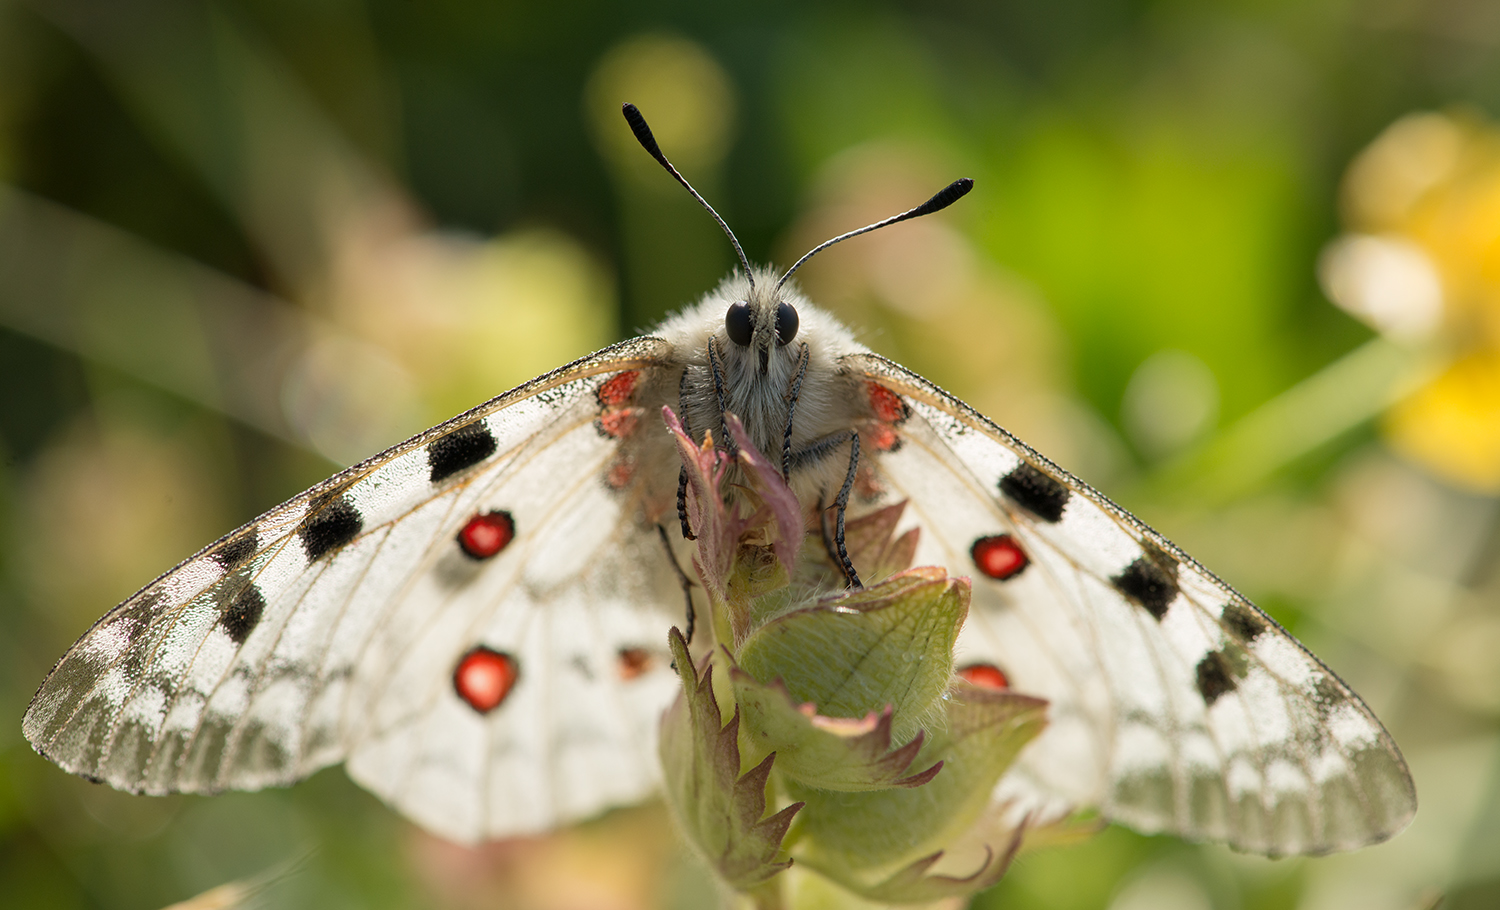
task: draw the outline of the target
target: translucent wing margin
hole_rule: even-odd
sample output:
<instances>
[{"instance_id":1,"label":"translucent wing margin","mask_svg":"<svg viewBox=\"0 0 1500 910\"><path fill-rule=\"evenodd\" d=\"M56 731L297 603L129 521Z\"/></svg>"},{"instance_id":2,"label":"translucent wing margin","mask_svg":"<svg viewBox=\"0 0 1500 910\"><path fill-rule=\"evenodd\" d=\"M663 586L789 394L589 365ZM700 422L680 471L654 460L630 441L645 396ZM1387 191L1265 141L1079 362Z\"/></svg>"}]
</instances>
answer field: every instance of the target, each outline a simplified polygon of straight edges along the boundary
<instances>
[{"instance_id":1,"label":"translucent wing margin","mask_svg":"<svg viewBox=\"0 0 1500 910\"><path fill-rule=\"evenodd\" d=\"M960 401L913 373L876 355L853 355L843 359L851 373L896 392L911 412L900 428L900 445L880 456L877 481L891 500L908 499L906 518L922 527L917 560L975 576L973 606L958 645L957 661L997 664L1017 690L1049 699L1049 729L1030 745L996 792L1019 810L1053 816L1084 806L1099 806L1106 817L1146 832L1163 831L1270 855L1311 854L1354 848L1386 839L1408 825L1417 805L1409 770L1390 736L1358 696L1279 625L1163 537ZM975 571L974 543L1010 534L1028 558L1023 569L1001 582Z\"/></svg>"},{"instance_id":2,"label":"translucent wing margin","mask_svg":"<svg viewBox=\"0 0 1500 910\"><path fill-rule=\"evenodd\" d=\"M562 367L340 473L207 547L106 614L58 661L29 706L22 728L36 750L71 772L135 793L202 792L284 785L347 758L351 775L435 832L470 841L556 826L647 795L656 786L655 725L676 684L666 660L652 660L681 596L653 534L642 534L632 501L605 482L618 442L597 427L600 384L624 372L658 369L669 349L660 339L639 337ZM476 644L506 655L520 671L502 707L485 715L455 695L455 665ZM514 523L514 541L482 562L462 554L455 538L471 516L503 509Z\"/></svg>"}]
</instances>

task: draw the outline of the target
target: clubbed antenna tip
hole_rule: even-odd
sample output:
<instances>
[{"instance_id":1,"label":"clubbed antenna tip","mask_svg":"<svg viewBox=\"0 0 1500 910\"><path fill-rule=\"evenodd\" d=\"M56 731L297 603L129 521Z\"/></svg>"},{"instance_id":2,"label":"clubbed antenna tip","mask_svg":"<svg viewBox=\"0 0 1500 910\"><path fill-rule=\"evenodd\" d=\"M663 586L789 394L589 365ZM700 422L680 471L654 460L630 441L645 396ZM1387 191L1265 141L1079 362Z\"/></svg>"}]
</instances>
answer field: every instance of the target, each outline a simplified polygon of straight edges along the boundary
<instances>
[{"instance_id":1,"label":"clubbed antenna tip","mask_svg":"<svg viewBox=\"0 0 1500 910\"><path fill-rule=\"evenodd\" d=\"M971 178L959 178L920 205L905 212L830 239L815 247L807 253L782 275L775 286L778 290L796 270L817 253L828 247L847 239L909 219L926 215L942 210L964 196L973 188L974 182Z\"/></svg>"},{"instance_id":2,"label":"clubbed antenna tip","mask_svg":"<svg viewBox=\"0 0 1500 910\"><path fill-rule=\"evenodd\" d=\"M913 217L918 217L939 211L949 206L972 190L975 182L970 178L960 178L947 186L921 205L902 215L897 220Z\"/></svg>"}]
</instances>

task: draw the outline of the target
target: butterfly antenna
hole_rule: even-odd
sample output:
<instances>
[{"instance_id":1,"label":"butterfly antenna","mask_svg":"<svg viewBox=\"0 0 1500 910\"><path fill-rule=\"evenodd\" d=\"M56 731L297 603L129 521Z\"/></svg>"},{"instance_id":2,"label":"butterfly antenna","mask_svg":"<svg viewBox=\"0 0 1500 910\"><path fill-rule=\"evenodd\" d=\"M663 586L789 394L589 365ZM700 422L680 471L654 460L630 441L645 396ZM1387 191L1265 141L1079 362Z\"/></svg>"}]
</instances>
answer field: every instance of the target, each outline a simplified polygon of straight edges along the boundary
<instances>
[{"instance_id":1,"label":"butterfly antenna","mask_svg":"<svg viewBox=\"0 0 1500 910\"><path fill-rule=\"evenodd\" d=\"M622 112L635 137L645 150L684 187L715 220L727 236L732 244L753 290L754 284L752 272L746 256L738 240L722 217L691 185L670 162L661 150L645 119L636 106L627 102L622 105Z\"/></svg>"},{"instance_id":2,"label":"butterfly antenna","mask_svg":"<svg viewBox=\"0 0 1500 910\"><path fill-rule=\"evenodd\" d=\"M776 285L777 292L791 275L815 254L841 241L903 221L937 212L947 207L968 193L973 188L973 180L969 178L962 178L950 184L922 204L908 211L835 237L818 245L803 256L781 276Z\"/></svg>"}]
</instances>

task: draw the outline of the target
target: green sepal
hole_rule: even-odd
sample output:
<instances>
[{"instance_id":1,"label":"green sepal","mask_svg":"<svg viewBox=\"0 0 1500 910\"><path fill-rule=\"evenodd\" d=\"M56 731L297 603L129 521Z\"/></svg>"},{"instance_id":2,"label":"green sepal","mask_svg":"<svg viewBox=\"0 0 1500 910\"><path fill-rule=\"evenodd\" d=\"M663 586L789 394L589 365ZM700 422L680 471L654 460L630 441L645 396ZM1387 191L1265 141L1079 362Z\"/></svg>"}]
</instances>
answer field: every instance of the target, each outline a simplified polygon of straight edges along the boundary
<instances>
[{"instance_id":1,"label":"green sepal","mask_svg":"<svg viewBox=\"0 0 1500 910\"><path fill-rule=\"evenodd\" d=\"M759 627L746 639L737 656L740 668L762 683L780 679L795 702L815 704L818 713L828 717L859 718L893 709L892 738L901 743L911 738L922 725L951 679L953 646L968 609L970 590L967 579L953 579L941 568L923 567L901 572L882 583L821 601L814 606L789 612Z\"/></svg>"},{"instance_id":2,"label":"green sepal","mask_svg":"<svg viewBox=\"0 0 1500 910\"><path fill-rule=\"evenodd\" d=\"M762 523L767 525L776 559L786 570L795 565L805 536L802 508L800 502L777 470L755 447L739 418L731 412L724 416L726 430L737 446L737 460L750 487L762 504L752 520L751 526Z\"/></svg>"},{"instance_id":3,"label":"green sepal","mask_svg":"<svg viewBox=\"0 0 1500 910\"><path fill-rule=\"evenodd\" d=\"M752 443L737 416L725 414L725 427L735 444L736 458L715 447L711 433L706 433L701 443L695 444L671 408L663 406L662 415L682 461L684 482L683 515L696 540L693 566L709 600L715 638L725 642L741 642L750 630L757 598L786 592L805 536L801 505L782 477ZM745 485L732 484L734 466Z\"/></svg>"},{"instance_id":4,"label":"green sepal","mask_svg":"<svg viewBox=\"0 0 1500 910\"><path fill-rule=\"evenodd\" d=\"M787 568L776 556L773 548L753 543L740 546L731 572L726 579L726 592L730 602L741 605L749 618L748 628L752 628L765 621L767 616L786 611L794 594L789 584L790 578Z\"/></svg>"},{"instance_id":5,"label":"green sepal","mask_svg":"<svg viewBox=\"0 0 1500 910\"><path fill-rule=\"evenodd\" d=\"M694 563L697 574L712 602L725 600L725 580L731 568L745 528L729 514L722 501L721 489L728 471L728 456L714 447L711 434L706 434L701 445L694 443L670 408L663 406L662 415L683 462L686 483L685 518L697 541Z\"/></svg>"},{"instance_id":6,"label":"green sepal","mask_svg":"<svg viewBox=\"0 0 1500 910\"><path fill-rule=\"evenodd\" d=\"M688 839L699 849L720 876L732 888L742 891L754 889L791 865L780 846L802 803L794 803L765 818L767 784L776 754L770 753L742 776L738 744L740 719L738 707L728 723L724 725L712 684L712 653L695 667L682 634L674 627L669 634L669 644L684 690L663 718L660 745L667 799Z\"/></svg>"},{"instance_id":7,"label":"green sepal","mask_svg":"<svg viewBox=\"0 0 1500 910\"><path fill-rule=\"evenodd\" d=\"M933 880L922 888L955 887L955 893L973 891L974 885L943 884L940 877L924 875L933 855L961 843L982 844L989 859L976 875L984 874L1011 853L1013 833L985 816L996 783L1020 750L1044 728L1046 701L1013 693L982 689L955 681L946 698L946 727L935 730L917 758L918 764L939 756L946 760L942 772L922 787L859 793L818 790L787 781L790 794L804 798L808 806L798 824L798 859L853 891L882 899L885 887L908 894L923 881Z\"/></svg>"},{"instance_id":8,"label":"green sepal","mask_svg":"<svg viewBox=\"0 0 1500 910\"><path fill-rule=\"evenodd\" d=\"M868 883L823 867L812 861L803 861L806 867L821 874L860 897L883 904L900 903L928 903L946 898L967 896L997 884L1004 876L1021 845L1026 828L1018 827L1008 833L1007 840L999 852L987 845L978 867L967 876L928 874L945 856L945 851L940 850L912 862L884 879Z\"/></svg>"},{"instance_id":9,"label":"green sepal","mask_svg":"<svg viewBox=\"0 0 1500 910\"><path fill-rule=\"evenodd\" d=\"M942 767L942 761L930 762L918 773L908 773L920 751L925 735L920 732L902 746L892 749L892 710L889 706L879 714L872 712L859 719L829 717L817 714L811 703L798 704L779 680L765 685L736 667L730 673L736 702L741 712L740 735L743 753L751 760L764 754L777 754L776 772L809 787L843 791L860 791L919 786L932 779Z\"/></svg>"}]
</instances>

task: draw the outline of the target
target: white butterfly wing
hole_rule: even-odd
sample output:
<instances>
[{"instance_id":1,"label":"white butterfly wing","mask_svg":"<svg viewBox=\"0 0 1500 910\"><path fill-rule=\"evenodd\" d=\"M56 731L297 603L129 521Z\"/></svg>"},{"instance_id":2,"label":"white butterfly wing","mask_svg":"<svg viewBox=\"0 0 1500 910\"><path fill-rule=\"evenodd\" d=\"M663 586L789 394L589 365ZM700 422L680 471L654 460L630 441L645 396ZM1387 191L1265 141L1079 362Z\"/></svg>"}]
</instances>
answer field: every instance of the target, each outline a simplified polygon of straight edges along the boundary
<instances>
[{"instance_id":1,"label":"white butterfly wing","mask_svg":"<svg viewBox=\"0 0 1500 910\"><path fill-rule=\"evenodd\" d=\"M600 429L601 386L613 376L656 368L666 343L647 337L620 344L553 372L339 474L206 548L107 614L68 651L41 686L24 719L24 732L39 752L70 771L135 793L208 792L286 784L346 758L351 776L436 833L468 841L551 828L648 795L659 777L654 747L657 721L677 684L662 651L662 631L680 609L682 594L655 534L642 531L634 503L605 480L617 465L619 441ZM484 713L460 698L456 667L475 648L512 674L499 704ZM497 553L466 554L457 538L480 515L513 534L478 538Z\"/></svg>"},{"instance_id":2,"label":"white butterfly wing","mask_svg":"<svg viewBox=\"0 0 1500 910\"><path fill-rule=\"evenodd\" d=\"M910 413L896 428L901 443L880 457L878 480L891 500L908 499L906 520L922 527L917 564L940 564L974 578L973 606L956 648L956 663L994 664L1016 690L1049 699L1049 728L1025 750L996 793L1017 809L1050 817L1081 806L1098 805L1107 817L1146 832L1164 831L1276 856L1349 849L1386 839L1406 826L1416 809L1410 773L1390 736L1356 694L1271 619L1154 531L956 399L909 371L874 354L844 357L845 366L901 396ZM1026 562L1005 562L1000 581L977 566L975 548L989 546L1018 547Z\"/></svg>"}]
</instances>

